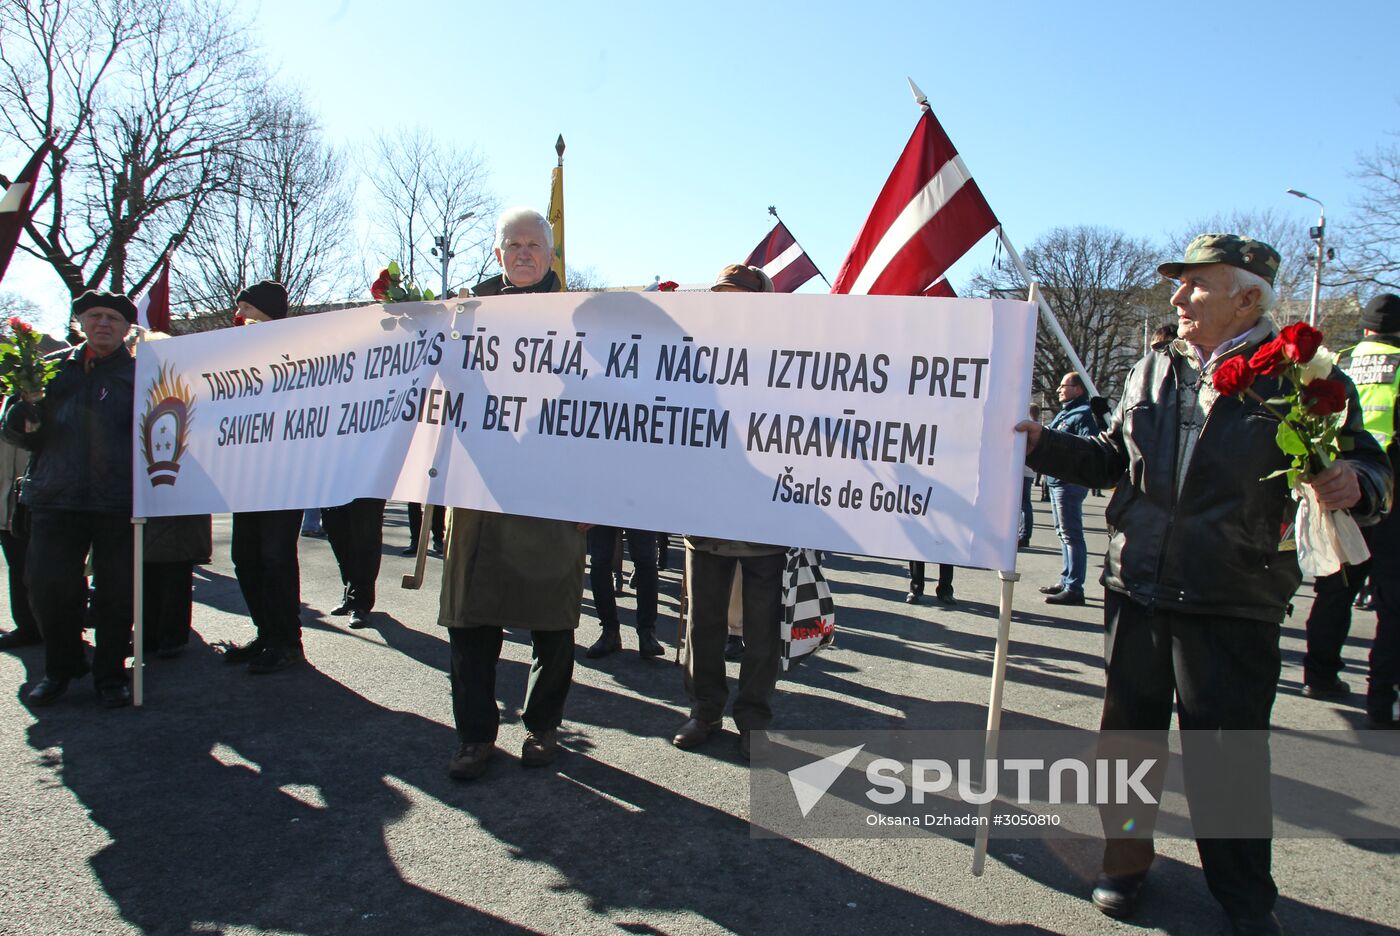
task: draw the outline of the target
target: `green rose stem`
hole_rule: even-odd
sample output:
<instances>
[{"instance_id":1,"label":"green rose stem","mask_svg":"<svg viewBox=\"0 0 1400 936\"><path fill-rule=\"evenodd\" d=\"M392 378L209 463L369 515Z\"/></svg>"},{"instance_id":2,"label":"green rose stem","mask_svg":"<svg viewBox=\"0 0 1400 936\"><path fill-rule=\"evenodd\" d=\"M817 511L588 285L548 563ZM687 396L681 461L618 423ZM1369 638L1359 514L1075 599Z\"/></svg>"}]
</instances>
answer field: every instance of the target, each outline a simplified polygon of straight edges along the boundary
<instances>
[{"instance_id":1,"label":"green rose stem","mask_svg":"<svg viewBox=\"0 0 1400 936\"><path fill-rule=\"evenodd\" d=\"M1278 418L1296 438L1303 447L1306 455L1306 465L1300 472L1301 479L1307 483L1327 469L1330 461L1316 450L1298 425L1289 419L1287 415L1281 412L1251 388L1245 390L1246 395L1258 402L1269 412ZM1285 449L1285 454L1291 454Z\"/></svg>"}]
</instances>

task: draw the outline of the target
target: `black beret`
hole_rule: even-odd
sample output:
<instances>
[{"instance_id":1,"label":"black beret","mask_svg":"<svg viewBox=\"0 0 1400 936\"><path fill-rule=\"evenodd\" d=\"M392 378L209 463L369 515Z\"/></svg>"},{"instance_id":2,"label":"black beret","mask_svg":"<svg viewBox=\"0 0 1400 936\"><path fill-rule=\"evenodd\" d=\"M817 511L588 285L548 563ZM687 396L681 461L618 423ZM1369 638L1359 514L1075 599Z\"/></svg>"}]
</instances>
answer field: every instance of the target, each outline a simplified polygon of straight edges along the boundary
<instances>
[{"instance_id":1,"label":"black beret","mask_svg":"<svg viewBox=\"0 0 1400 936\"><path fill-rule=\"evenodd\" d=\"M1372 299L1364 308L1360 321L1363 328L1372 331L1386 334L1400 332L1400 296L1389 293L1383 293Z\"/></svg>"},{"instance_id":2,"label":"black beret","mask_svg":"<svg viewBox=\"0 0 1400 936\"><path fill-rule=\"evenodd\" d=\"M71 314L76 317L93 308L109 308L121 314L130 325L137 321L137 308L129 297L121 293L103 292L88 290L73 300Z\"/></svg>"},{"instance_id":3,"label":"black beret","mask_svg":"<svg viewBox=\"0 0 1400 936\"><path fill-rule=\"evenodd\" d=\"M264 280L245 288L238 294L236 301L249 303L271 319L278 320L286 318L288 310L288 295L286 289L281 283L271 280Z\"/></svg>"}]
</instances>

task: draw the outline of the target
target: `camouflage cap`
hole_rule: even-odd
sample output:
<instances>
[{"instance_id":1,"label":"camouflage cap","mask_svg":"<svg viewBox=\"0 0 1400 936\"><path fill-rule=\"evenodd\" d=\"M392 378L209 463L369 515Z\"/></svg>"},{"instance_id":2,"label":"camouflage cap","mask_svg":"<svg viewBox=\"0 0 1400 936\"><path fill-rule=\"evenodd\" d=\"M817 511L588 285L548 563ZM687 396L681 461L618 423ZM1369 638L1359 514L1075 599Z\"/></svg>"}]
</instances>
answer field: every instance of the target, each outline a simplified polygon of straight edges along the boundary
<instances>
[{"instance_id":1,"label":"camouflage cap","mask_svg":"<svg viewBox=\"0 0 1400 936\"><path fill-rule=\"evenodd\" d=\"M1163 263L1158 268L1159 274L1177 280L1185 267L1221 263L1242 269L1260 276L1272 286L1280 264L1280 256L1276 250L1264 242L1232 234L1208 233L1199 235L1188 244L1182 261Z\"/></svg>"}]
</instances>

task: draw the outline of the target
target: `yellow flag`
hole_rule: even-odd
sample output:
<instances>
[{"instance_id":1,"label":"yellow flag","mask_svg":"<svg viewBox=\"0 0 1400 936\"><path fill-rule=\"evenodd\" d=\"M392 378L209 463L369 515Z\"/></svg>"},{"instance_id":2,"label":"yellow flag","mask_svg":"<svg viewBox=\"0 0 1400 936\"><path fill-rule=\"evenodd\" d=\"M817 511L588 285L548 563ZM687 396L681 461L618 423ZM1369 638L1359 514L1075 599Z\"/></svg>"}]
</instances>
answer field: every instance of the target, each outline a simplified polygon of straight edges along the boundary
<instances>
[{"instance_id":1,"label":"yellow flag","mask_svg":"<svg viewBox=\"0 0 1400 936\"><path fill-rule=\"evenodd\" d=\"M559 152L559 163L551 172L551 192L547 218L553 232L555 258L553 268L562 287L566 288L564 207L562 158L563 146L562 135L555 149Z\"/></svg>"}]
</instances>

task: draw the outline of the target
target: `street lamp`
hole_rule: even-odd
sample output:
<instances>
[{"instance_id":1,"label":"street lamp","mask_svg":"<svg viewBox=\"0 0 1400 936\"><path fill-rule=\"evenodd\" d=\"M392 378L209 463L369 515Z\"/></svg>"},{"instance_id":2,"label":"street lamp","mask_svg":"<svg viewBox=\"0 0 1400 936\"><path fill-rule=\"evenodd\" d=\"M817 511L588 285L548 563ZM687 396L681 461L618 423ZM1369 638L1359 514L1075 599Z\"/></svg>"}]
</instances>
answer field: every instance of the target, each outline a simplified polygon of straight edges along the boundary
<instances>
[{"instance_id":1,"label":"street lamp","mask_svg":"<svg viewBox=\"0 0 1400 936\"><path fill-rule=\"evenodd\" d=\"M475 211L468 211L454 219L444 218L444 227L443 234L434 238L435 246L431 252L434 256L441 256L442 272L442 289L440 298L445 298L448 291L448 284L449 266L451 259L455 256L455 252L449 249L449 225L469 219L474 217Z\"/></svg>"},{"instance_id":2,"label":"street lamp","mask_svg":"<svg viewBox=\"0 0 1400 936\"><path fill-rule=\"evenodd\" d=\"M1322 269L1324 261L1325 215L1325 207L1321 201L1301 191L1289 188L1286 193L1319 204L1320 213L1317 225L1309 229L1309 235L1317 244L1316 250L1314 280L1309 315L1309 325L1315 328L1317 323Z\"/></svg>"}]
</instances>

